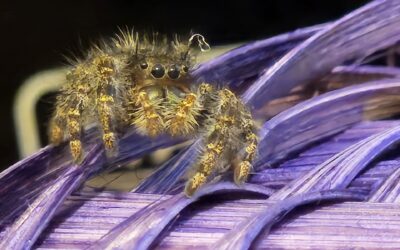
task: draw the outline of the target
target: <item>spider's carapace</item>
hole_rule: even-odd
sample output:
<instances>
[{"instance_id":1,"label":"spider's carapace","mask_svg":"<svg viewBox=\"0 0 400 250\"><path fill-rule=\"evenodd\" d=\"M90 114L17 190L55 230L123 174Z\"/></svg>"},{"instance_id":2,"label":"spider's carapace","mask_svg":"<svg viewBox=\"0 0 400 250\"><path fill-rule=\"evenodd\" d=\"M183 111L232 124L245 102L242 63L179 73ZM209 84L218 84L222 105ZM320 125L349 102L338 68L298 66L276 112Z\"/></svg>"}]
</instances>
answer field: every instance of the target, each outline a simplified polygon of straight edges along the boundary
<instances>
[{"instance_id":1,"label":"spider's carapace","mask_svg":"<svg viewBox=\"0 0 400 250\"><path fill-rule=\"evenodd\" d=\"M190 37L186 44L177 39L173 40L142 37L130 32L124 32L110 42L93 48L84 59L76 62L66 77L66 82L61 89L57 99L54 113L50 123L49 136L52 144L58 144L65 140L69 141L72 158L77 163L81 163L84 153L81 138L88 124L96 124L101 132L104 146L108 154L117 154L118 135L133 125L139 133L153 137L165 133L174 136L199 137L203 139L203 148L197 161L193 166L194 172L187 182L185 192L190 196L214 174L223 172L232 167L234 174L234 181L238 184L243 183L248 177L257 149L258 140L251 113L239 98L227 88L220 88L208 83L198 83L191 77L190 70L195 64L195 54L190 48L193 40L197 39L202 46L208 46L203 37L197 34Z\"/></svg>"}]
</instances>

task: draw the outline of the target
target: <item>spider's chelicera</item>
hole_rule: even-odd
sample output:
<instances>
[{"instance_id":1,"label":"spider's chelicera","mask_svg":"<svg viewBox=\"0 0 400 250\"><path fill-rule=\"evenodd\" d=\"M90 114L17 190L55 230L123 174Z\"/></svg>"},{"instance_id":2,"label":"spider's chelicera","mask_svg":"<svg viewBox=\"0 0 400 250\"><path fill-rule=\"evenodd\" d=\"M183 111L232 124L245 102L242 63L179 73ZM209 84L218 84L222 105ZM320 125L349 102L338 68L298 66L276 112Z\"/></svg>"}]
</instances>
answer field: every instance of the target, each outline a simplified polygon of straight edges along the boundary
<instances>
[{"instance_id":1,"label":"spider's chelicera","mask_svg":"<svg viewBox=\"0 0 400 250\"><path fill-rule=\"evenodd\" d=\"M97 124L102 135L104 146L109 155L118 153L117 146L118 135L127 127L134 126L139 133L153 137L165 133L174 136L198 136L203 139L203 148L199 157L193 168L193 173L187 182L185 192L190 196L215 173L224 172L231 166L234 172L234 181L239 185L246 180L251 169L251 164L255 157L258 141L251 113L239 98L227 88L218 88L207 83L196 83L189 73L195 62L195 54L190 48L194 37L203 45L207 45L201 35L193 35L186 44L177 39L170 41L166 39L151 39L126 32L118 36L109 43L92 49L84 60L76 62L67 75L66 81L58 95L54 113L50 123L49 137L52 144L58 144L65 140L69 141L70 149L74 162L81 163L84 153L82 147L81 136L88 124Z\"/></svg>"}]
</instances>

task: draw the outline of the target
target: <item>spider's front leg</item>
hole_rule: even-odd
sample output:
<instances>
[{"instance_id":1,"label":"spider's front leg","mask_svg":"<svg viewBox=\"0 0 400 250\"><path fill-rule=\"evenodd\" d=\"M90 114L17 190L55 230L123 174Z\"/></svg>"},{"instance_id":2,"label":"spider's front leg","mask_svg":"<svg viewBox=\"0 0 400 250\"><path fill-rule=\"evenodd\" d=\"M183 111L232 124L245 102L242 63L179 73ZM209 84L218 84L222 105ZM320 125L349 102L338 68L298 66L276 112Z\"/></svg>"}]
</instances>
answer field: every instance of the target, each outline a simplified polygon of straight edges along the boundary
<instances>
[{"instance_id":1,"label":"spider's front leg","mask_svg":"<svg viewBox=\"0 0 400 250\"><path fill-rule=\"evenodd\" d=\"M254 127L250 112L246 108L242 102L230 90L226 89L219 90L216 95L214 90L210 85L206 84L201 86L205 90L203 100L203 104L204 111L208 112L206 120L202 123L205 136L204 142L205 148L199 160L195 174L186 182L185 193L190 196L201 186L205 183L211 174L217 170L222 171L227 170L226 166L234 162L232 158L239 159L238 164L234 165L235 182L239 184L246 180L251 168L251 164L255 155L257 144L257 138L254 133ZM244 155L240 156L242 147L246 148Z\"/></svg>"}]
</instances>

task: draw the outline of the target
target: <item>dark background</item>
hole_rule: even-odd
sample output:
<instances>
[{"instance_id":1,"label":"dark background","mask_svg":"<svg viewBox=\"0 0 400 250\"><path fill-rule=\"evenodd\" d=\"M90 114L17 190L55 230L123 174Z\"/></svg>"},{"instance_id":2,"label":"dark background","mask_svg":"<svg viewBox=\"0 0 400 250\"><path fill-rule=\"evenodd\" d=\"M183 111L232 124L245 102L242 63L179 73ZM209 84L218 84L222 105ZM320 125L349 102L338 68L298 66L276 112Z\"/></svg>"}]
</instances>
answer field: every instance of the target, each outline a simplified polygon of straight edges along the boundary
<instances>
[{"instance_id":1,"label":"dark background","mask_svg":"<svg viewBox=\"0 0 400 250\"><path fill-rule=\"evenodd\" d=\"M34 73L49 68L65 65L64 55L78 55L94 41L100 38L109 36L116 32L118 27L134 27L140 30L158 31L162 33L178 33L186 34L191 30L204 34L210 44L214 45L262 38L303 27L333 20L366 3L366 0L332 0L328 1L314 0L275 0L263 1L247 0L217 1L187 0L182 2L145 0L137 1L120 0L62 1L1 1L0 2L0 45L1 50L0 63L0 170L18 160L17 149L12 117L12 105L15 94L22 81ZM45 107L43 117L49 116ZM42 125L44 129L46 119L43 119Z\"/></svg>"}]
</instances>

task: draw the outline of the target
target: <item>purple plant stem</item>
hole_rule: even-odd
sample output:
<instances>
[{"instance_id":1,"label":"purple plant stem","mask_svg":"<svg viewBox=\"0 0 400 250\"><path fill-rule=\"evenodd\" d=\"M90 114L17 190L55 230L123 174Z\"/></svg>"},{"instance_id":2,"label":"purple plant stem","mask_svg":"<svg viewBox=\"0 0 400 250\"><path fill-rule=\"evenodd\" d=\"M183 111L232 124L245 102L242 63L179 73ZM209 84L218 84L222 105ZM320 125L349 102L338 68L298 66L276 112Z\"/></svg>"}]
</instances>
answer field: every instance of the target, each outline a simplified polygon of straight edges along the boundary
<instances>
[{"instance_id":1,"label":"purple plant stem","mask_svg":"<svg viewBox=\"0 0 400 250\"><path fill-rule=\"evenodd\" d=\"M323 78L323 81L330 82L342 82L346 83L346 85L358 83L363 83L369 81L375 81L383 79L392 78L400 78L400 69L392 67L374 66L365 65L363 66L351 65L349 66L339 66L334 68L328 75Z\"/></svg>"},{"instance_id":2,"label":"purple plant stem","mask_svg":"<svg viewBox=\"0 0 400 250\"><path fill-rule=\"evenodd\" d=\"M294 248L293 246L304 249L310 248L317 249L326 248L337 249L362 247L367 249L388 248L396 248L400 243L400 219L399 215L400 204L387 203L355 202L340 203L317 206L308 206L295 210L273 229L269 235L262 235L255 248ZM72 215L68 213L56 216L51 225L46 231L45 238L33 248L46 249L81 249L96 241L114 227L142 208L160 199L166 199L171 196L150 195L134 193L117 193L108 191L100 193L84 192L75 193L68 198L64 206L79 206ZM166 232L161 235L162 240L157 242L153 249L200 249L209 248L227 231L231 229L240 221L263 208L269 202L262 199L247 199L243 198L239 200L230 200L221 202L216 199L203 199L181 213L174 223L166 228ZM329 237L329 241L325 240Z\"/></svg>"},{"instance_id":3,"label":"purple plant stem","mask_svg":"<svg viewBox=\"0 0 400 250\"><path fill-rule=\"evenodd\" d=\"M365 66L352 65L348 66L340 66L336 67L327 75L317 81L305 86L303 86L292 91L286 96L275 99L265 105L260 109L254 112L254 115L259 118L268 119L293 106L305 100L312 98L313 96L320 95L327 92L338 89L357 84L387 79L400 78L400 70L396 68L375 66Z\"/></svg>"},{"instance_id":4,"label":"purple plant stem","mask_svg":"<svg viewBox=\"0 0 400 250\"><path fill-rule=\"evenodd\" d=\"M368 54L391 45L400 40L400 3L395 0L376 0L354 11L340 19L326 26L320 31L292 50L270 68L255 82L250 87L243 95L243 100L255 109L259 108L267 101L286 95L295 86L307 83L317 79L328 73L335 67L350 59L364 57Z\"/></svg>"},{"instance_id":5,"label":"purple plant stem","mask_svg":"<svg viewBox=\"0 0 400 250\"><path fill-rule=\"evenodd\" d=\"M400 203L400 168L397 168L383 183L369 199L369 202L379 202Z\"/></svg>"},{"instance_id":6,"label":"purple plant stem","mask_svg":"<svg viewBox=\"0 0 400 250\"><path fill-rule=\"evenodd\" d=\"M155 183L159 183L164 186L162 188L162 193L170 193L179 180L182 174L188 168L193 164L193 159L196 158L200 147L201 141L198 140L191 146L183 150L178 154L165 163L156 171L151 175L151 178L147 178L143 181L136 187L131 192L150 193L160 193L160 185L154 185Z\"/></svg>"},{"instance_id":7,"label":"purple plant stem","mask_svg":"<svg viewBox=\"0 0 400 250\"><path fill-rule=\"evenodd\" d=\"M253 241L258 235L261 230L270 231L273 225L274 225L285 217L289 212L298 207L303 205L317 202L332 201L344 201L348 200L359 201L365 200L366 196L364 194L345 190L330 190L326 191L317 191L295 195L273 205L268 207L268 213L261 212L245 221L247 223L241 223L237 226L242 229L241 231L247 233L236 235L236 231L232 230L221 239L217 243L213 245L212 249L242 249L240 250L249 249Z\"/></svg>"},{"instance_id":8,"label":"purple plant stem","mask_svg":"<svg viewBox=\"0 0 400 250\"><path fill-rule=\"evenodd\" d=\"M24 211L12 225L7 228L0 244L0 249L30 249L42 231L47 225L55 211L62 203L67 196L78 186L85 180L85 176L89 172L76 164L69 169L52 185L47 188L30 204L28 209ZM99 146L93 148L89 153L91 161L87 163L89 166L96 163L102 155Z\"/></svg>"},{"instance_id":9,"label":"purple plant stem","mask_svg":"<svg viewBox=\"0 0 400 250\"><path fill-rule=\"evenodd\" d=\"M281 200L287 197L315 190L343 189L348 186L355 177L358 174L374 159L400 140L400 126L396 126L369 137L351 146L332 157L289 185L288 185L275 194L271 199Z\"/></svg>"},{"instance_id":10,"label":"purple plant stem","mask_svg":"<svg viewBox=\"0 0 400 250\"><path fill-rule=\"evenodd\" d=\"M94 244L88 249L148 249L157 237L172 220L185 208L189 205L197 201L202 197L214 194L218 194L238 192L252 192L268 196L272 194L273 190L252 184L248 184L242 187L240 187L230 182L219 182L219 183L207 186L198 191L193 197L188 198L182 193L177 194L166 200L154 203L142 210L136 213L114 228L101 239Z\"/></svg>"},{"instance_id":11,"label":"purple plant stem","mask_svg":"<svg viewBox=\"0 0 400 250\"><path fill-rule=\"evenodd\" d=\"M324 94L303 102L279 114L264 124L259 133L260 139L259 151L260 155L255 165L255 169L260 169L270 165L307 146L312 143L337 133L365 119L373 119L391 116L397 112L399 108L390 108L399 104L400 80L396 79L391 79L352 86L337 90Z\"/></svg>"},{"instance_id":12,"label":"purple plant stem","mask_svg":"<svg viewBox=\"0 0 400 250\"><path fill-rule=\"evenodd\" d=\"M0 180L3 181L6 177L7 179L8 177L7 182L12 181L16 175L17 176L23 173L23 171L30 165L35 163L32 162L40 161L44 161L42 160L48 158L52 149L49 145L46 147L39 150L39 151L32 155L22 160L11 166L2 172L0 174ZM4 191L7 187L6 185L0 185L0 193L3 193ZM7 183L3 183L1 184L5 184Z\"/></svg>"},{"instance_id":13,"label":"purple plant stem","mask_svg":"<svg viewBox=\"0 0 400 250\"><path fill-rule=\"evenodd\" d=\"M347 130L343 133L333 137L303 152L293 159L285 162L279 165L279 168L267 168L253 174L249 181L253 183L265 185L270 185L274 183L274 181L284 184L294 179L303 177L314 168L330 159L335 155L343 151L353 145L375 134L383 132L400 125L399 121L385 121L379 122L375 121L373 122L364 122L353 127ZM386 160L383 164L386 166L389 164L394 167L388 169L389 172L385 172L385 176L390 175L397 163L394 159L393 164ZM376 166L375 167L383 171Z\"/></svg>"}]
</instances>

